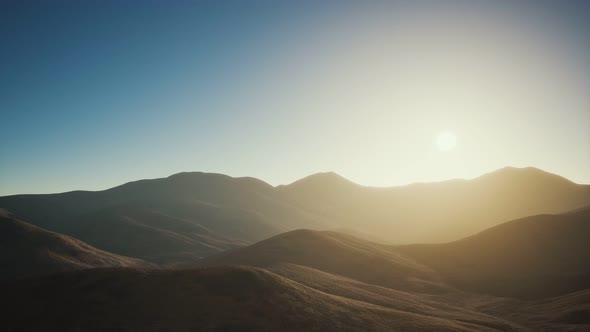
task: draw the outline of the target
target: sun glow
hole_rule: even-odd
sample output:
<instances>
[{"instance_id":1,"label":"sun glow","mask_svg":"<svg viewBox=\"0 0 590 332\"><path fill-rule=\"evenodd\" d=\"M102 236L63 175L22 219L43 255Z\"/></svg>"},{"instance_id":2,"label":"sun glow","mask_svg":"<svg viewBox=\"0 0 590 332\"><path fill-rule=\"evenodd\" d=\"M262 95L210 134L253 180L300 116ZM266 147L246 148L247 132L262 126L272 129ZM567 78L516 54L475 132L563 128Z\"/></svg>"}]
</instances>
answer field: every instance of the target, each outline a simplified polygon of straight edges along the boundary
<instances>
[{"instance_id":1,"label":"sun glow","mask_svg":"<svg viewBox=\"0 0 590 332\"><path fill-rule=\"evenodd\" d=\"M456 147L457 142L457 138L455 134L449 131L445 131L438 134L435 142L436 146L439 151L447 151L451 150Z\"/></svg>"}]
</instances>

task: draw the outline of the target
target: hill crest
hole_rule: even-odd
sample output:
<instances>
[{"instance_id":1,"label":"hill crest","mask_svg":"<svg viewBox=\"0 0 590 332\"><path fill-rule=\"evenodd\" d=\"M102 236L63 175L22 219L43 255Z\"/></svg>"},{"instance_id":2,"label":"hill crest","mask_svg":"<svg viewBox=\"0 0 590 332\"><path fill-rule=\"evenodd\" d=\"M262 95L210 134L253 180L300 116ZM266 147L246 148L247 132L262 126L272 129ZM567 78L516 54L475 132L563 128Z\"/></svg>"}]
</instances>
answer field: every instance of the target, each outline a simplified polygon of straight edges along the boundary
<instances>
[{"instance_id":1,"label":"hill crest","mask_svg":"<svg viewBox=\"0 0 590 332\"><path fill-rule=\"evenodd\" d=\"M121 256L97 249L79 240L60 234L48 231L20 220L3 210L0 214L0 264L3 268L0 274L0 279L20 278L65 271L101 267L117 266L126 267L149 266L151 265L138 259Z\"/></svg>"}]
</instances>

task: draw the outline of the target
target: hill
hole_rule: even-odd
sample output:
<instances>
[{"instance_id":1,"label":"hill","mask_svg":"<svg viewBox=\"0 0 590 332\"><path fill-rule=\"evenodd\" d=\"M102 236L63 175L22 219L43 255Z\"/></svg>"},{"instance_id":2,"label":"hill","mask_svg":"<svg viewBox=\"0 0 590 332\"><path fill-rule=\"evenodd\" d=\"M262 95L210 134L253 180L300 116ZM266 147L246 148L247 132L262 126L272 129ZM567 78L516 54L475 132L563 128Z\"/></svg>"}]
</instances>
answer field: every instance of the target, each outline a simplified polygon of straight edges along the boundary
<instances>
[{"instance_id":1,"label":"hill","mask_svg":"<svg viewBox=\"0 0 590 332\"><path fill-rule=\"evenodd\" d=\"M20 195L0 197L0 207L12 212L41 227L78 238L102 249L125 255L130 255L159 263L189 262L210 254L257 241L293 229L307 226L322 227L320 222L312 216L277 197L275 189L262 181L251 178L234 178L219 174L193 172L177 174L163 179L141 180L103 191L94 192L78 191L59 194L39 195Z\"/></svg>"},{"instance_id":2,"label":"hill","mask_svg":"<svg viewBox=\"0 0 590 332\"><path fill-rule=\"evenodd\" d=\"M298 230L287 232L253 244L213 255L201 261L207 267L154 269L146 268L94 268L102 265L75 264L70 271L20 280L0 281L3 327L15 327L14 331L46 330L53 331L94 331L117 330L153 331L293 331L310 330L333 331L383 331L400 330L423 331L513 331L541 330L584 331L590 328L588 297L588 253L583 250L588 234L589 209L579 209L565 214L536 216L508 222L462 240L444 244L390 246L331 231ZM35 262L26 251L15 251L19 244L8 244L3 252L13 253L14 261ZM17 221L18 229L28 227L61 239L66 237ZM21 237L25 246L35 242L33 236ZM9 231L0 229L7 239L16 237ZM75 258L59 259L58 264L71 263ZM102 252L71 238L73 242ZM87 256L73 254L76 259Z\"/></svg>"},{"instance_id":3,"label":"hill","mask_svg":"<svg viewBox=\"0 0 590 332\"><path fill-rule=\"evenodd\" d=\"M69 230L69 234L78 238L83 239L90 244L108 251L128 256L136 257L161 264L170 264L189 261L195 261L212 254L250 243L224 236L202 225L208 223L204 222L200 224L183 218L173 217L158 211L138 206L125 205L106 209L97 212L79 216Z\"/></svg>"},{"instance_id":4,"label":"hill","mask_svg":"<svg viewBox=\"0 0 590 332\"><path fill-rule=\"evenodd\" d=\"M127 267L148 266L148 264L137 259L112 254L95 248L74 238L51 232L29 224L16 218L5 211L0 210L0 267L0 279L10 279L75 270L102 267Z\"/></svg>"},{"instance_id":5,"label":"hill","mask_svg":"<svg viewBox=\"0 0 590 332\"><path fill-rule=\"evenodd\" d=\"M14 326L18 330L101 331L110 330L159 331L300 331L304 330L339 331L357 331L361 330L382 331L402 330L423 331L479 331L516 330L513 325L481 315L474 317L467 313L454 319L435 317L376 305L324 293L264 270L250 267L224 267L218 268L175 270L104 269L69 273L38 279L33 282L18 282L0 285L3 293L0 303L4 309L3 326Z\"/></svg>"},{"instance_id":6,"label":"hill","mask_svg":"<svg viewBox=\"0 0 590 332\"><path fill-rule=\"evenodd\" d=\"M456 240L473 234L506 221L537 214L562 213L590 204L590 186L576 184L562 177L532 167L524 168L507 167L471 180L453 180L430 183L422 183L388 188L368 187L357 185L333 173L316 174L277 189L283 192L298 205L311 212L339 222L341 227L352 228L375 235L390 242L402 244L432 242L446 242Z\"/></svg>"},{"instance_id":7,"label":"hill","mask_svg":"<svg viewBox=\"0 0 590 332\"><path fill-rule=\"evenodd\" d=\"M194 172L177 174L166 178L131 182L108 190L93 192L81 191L44 195L20 195L0 197L0 207L22 217L34 225L56 232L75 237L100 249L131 256L162 264L188 263L234 248L250 244L284 232L304 228L320 230L340 229L393 243L447 242L471 235L505 221L542 213L559 213L590 204L590 186L576 184L556 175L532 168L506 168L471 180L458 180L385 188L366 187L355 184L334 173L324 173L313 175L286 186L275 187L254 178L234 178L219 174Z\"/></svg>"},{"instance_id":8,"label":"hill","mask_svg":"<svg viewBox=\"0 0 590 332\"><path fill-rule=\"evenodd\" d=\"M428 292L436 292L446 288L440 282L435 272L426 266L418 263L401 255L388 246L360 239L350 235L327 231L295 230L259 242L249 246L235 249L205 259L200 263L206 265L249 265L268 269L286 263L309 267L333 274L344 276L368 283L398 289Z\"/></svg>"},{"instance_id":9,"label":"hill","mask_svg":"<svg viewBox=\"0 0 590 332\"><path fill-rule=\"evenodd\" d=\"M590 252L587 247L590 237L590 207L562 214L531 216L502 224L461 240L444 244L421 244L395 247L397 250L438 271L453 284L473 291L482 292L503 296L514 296L528 298L537 298L558 295L590 287Z\"/></svg>"},{"instance_id":10,"label":"hill","mask_svg":"<svg viewBox=\"0 0 590 332\"><path fill-rule=\"evenodd\" d=\"M375 243L345 234L323 231L298 230L279 235L246 247L239 248L207 258L202 262L208 266L241 264L260 267L323 293L379 306L438 318L465 321L500 330L547 330L584 331L590 329L589 310L587 299L590 286L589 254L586 249L590 223L590 209L580 209L560 215L540 215L508 222L462 240L446 244L435 244L396 246Z\"/></svg>"}]
</instances>

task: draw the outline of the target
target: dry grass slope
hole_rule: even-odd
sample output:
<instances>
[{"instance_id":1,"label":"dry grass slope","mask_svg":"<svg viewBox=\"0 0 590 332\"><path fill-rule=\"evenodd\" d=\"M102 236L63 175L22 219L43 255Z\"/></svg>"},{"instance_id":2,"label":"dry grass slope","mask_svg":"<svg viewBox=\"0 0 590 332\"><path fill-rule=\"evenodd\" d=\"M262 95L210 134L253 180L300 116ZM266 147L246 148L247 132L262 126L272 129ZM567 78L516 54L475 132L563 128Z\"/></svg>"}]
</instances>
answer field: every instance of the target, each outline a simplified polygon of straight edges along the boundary
<instances>
[{"instance_id":1,"label":"dry grass slope","mask_svg":"<svg viewBox=\"0 0 590 332\"><path fill-rule=\"evenodd\" d=\"M25 282L18 282L6 285L0 303L5 308L3 326L16 326L15 331L98 331L119 330L144 331L369 331L497 331L498 329L461 321L423 315L327 294L261 269L250 267L221 267L203 269L171 270L106 269L66 273Z\"/></svg>"},{"instance_id":2,"label":"dry grass slope","mask_svg":"<svg viewBox=\"0 0 590 332\"><path fill-rule=\"evenodd\" d=\"M583 289L590 288L590 251L587 246L590 235L590 207L562 214L554 215L539 215L516 220L497 226L465 239L445 244L431 244L400 246L396 249L440 272L453 284L473 291L482 292L503 296L514 296L524 298L539 298L559 295Z\"/></svg>"},{"instance_id":3,"label":"dry grass slope","mask_svg":"<svg viewBox=\"0 0 590 332\"><path fill-rule=\"evenodd\" d=\"M5 211L0 210L0 267L0 279L9 279L26 277L36 275L91 268L116 266L123 267L148 266L148 264L138 259L121 256L100 250L76 239L56 233L50 232L17 219Z\"/></svg>"},{"instance_id":4,"label":"dry grass slope","mask_svg":"<svg viewBox=\"0 0 590 332\"><path fill-rule=\"evenodd\" d=\"M289 263L310 267L323 271L352 278L364 282L397 289L411 290L419 292L443 292L446 288L440 281L436 273L427 267L401 255L390 247L364 240L345 234L326 231L297 230L281 234L246 247L236 249L205 259L201 264L208 265L248 265L266 268L270 268L278 264Z\"/></svg>"}]
</instances>

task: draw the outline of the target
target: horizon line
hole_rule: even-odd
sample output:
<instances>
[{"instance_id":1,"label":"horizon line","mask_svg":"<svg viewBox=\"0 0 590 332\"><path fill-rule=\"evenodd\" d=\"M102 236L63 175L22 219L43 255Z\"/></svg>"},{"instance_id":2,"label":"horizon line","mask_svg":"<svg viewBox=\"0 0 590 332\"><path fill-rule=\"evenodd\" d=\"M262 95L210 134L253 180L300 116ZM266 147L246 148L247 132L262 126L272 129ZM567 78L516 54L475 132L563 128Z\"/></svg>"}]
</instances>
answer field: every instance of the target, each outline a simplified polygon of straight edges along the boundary
<instances>
[{"instance_id":1,"label":"horizon line","mask_svg":"<svg viewBox=\"0 0 590 332\"><path fill-rule=\"evenodd\" d=\"M27 193L17 193L4 195L0 195L0 197L4 197L28 195L48 195L63 194L75 192L100 192L105 191L137 182L157 180L170 178L177 175L196 173L225 176L234 179L254 179L262 182L274 188L285 187L314 176L325 174L332 174L345 180L354 185L367 188L384 189L413 186L414 185L432 184L457 181L470 181L505 170L532 170L541 172L550 175L556 176L577 185L590 185L587 183L579 183L556 173L553 173L534 166L525 166L521 167L511 166L505 166L494 170L485 172L473 177L459 177L430 181L419 181L381 186L366 185L355 182L344 176L334 171L318 171L302 177L288 183L283 183L274 185L262 179L252 176L234 176L223 173L203 171L183 171L171 174L167 176L148 178L143 178L129 181L102 189L74 189L65 191L57 192Z\"/></svg>"}]
</instances>

